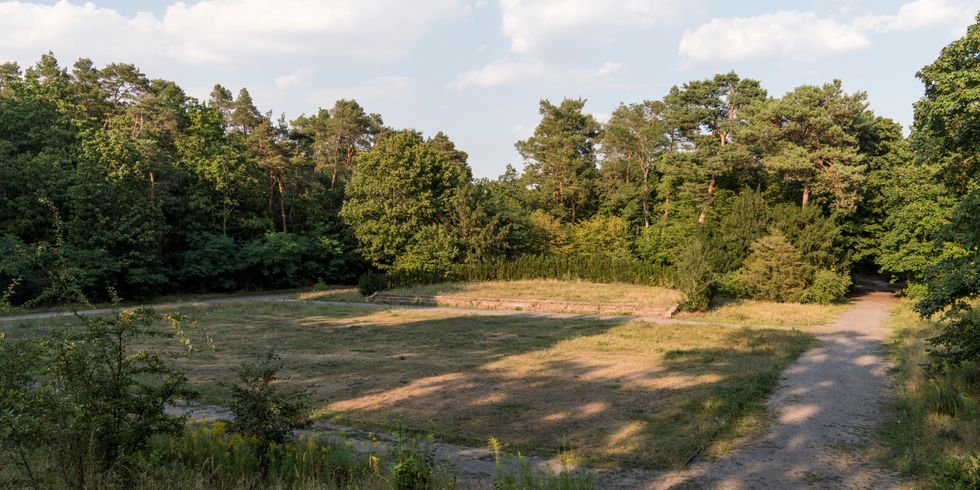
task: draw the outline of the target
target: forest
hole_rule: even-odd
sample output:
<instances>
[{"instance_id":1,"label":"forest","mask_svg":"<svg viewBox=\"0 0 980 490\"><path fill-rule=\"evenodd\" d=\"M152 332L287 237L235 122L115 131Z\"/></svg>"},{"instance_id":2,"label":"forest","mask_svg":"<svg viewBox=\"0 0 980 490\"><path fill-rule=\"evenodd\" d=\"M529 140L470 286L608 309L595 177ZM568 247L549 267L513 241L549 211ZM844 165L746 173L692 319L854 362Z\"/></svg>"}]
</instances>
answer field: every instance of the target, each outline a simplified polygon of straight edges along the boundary
<instances>
[{"instance_id":1,"label":"forest","mask_svg":"<svg viewBox=\"0 0 980 490\"><path fill-rule=\"evenodd\" d=\"M728 73L676 85L656 99L622 103L604 123L588 113L585 99L540 100L540 120L531 137L514 144L525 161L521 170L511 166L497 179L473 179L465 153L448 136L386 126L381 116L348 99L291 119L258 109L247 91L215 85L207 101L190 97L174 82L149 78L131 64L96 65L84 58L65 69L50 52L31 67L0 64L0 282L6 304L43 304L47 292L69 281L88 297L140 299L169 292L251 290L327 284L385 281L373 287L456 275L585 276L600 270L611 279L674 286L687 294L686 309L704 309L717 294L781 301L834 302L847 293L854 273L884 273L920 302L924 314L950 310L954 338L977 331L977 314L966 302L980 287L978 250L980 223L980 137L977 50L980 27L976 24L917 74L925 87L909 137L899 124L870 110L867 93L844 91L841 80L797 87L784 94L769 94L763 82ZM514 262L527 270L505 271Z\"/></svg>"}]
</instances>

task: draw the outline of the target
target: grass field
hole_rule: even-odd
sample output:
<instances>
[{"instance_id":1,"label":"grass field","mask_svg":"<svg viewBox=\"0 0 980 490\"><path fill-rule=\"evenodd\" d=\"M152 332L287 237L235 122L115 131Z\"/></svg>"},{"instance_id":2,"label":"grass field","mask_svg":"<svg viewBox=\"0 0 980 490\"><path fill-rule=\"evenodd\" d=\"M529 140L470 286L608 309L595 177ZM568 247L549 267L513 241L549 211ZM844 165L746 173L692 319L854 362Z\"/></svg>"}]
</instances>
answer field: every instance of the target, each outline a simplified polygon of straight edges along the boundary
<instances>
[{"instance_id":1,"label":"grass field","mask_svg":"<svg viewBox=\"0 0 980 490\"><path fill-rule=\"evenodd\" d=\"M707 312L678 312L676 318L710 322L731 323L746 325L766 325L775 326L798 327L831 323L847 306L846 304L830 305L791 303L781 303L740 299L736 300L726 300L715 302Z\"/></svg>"},{"instance_id":2,"label":"grass field","mask_svg":"<svg viewBox=\"0 0 980 490\"><path fill-rule=\"evenodd\" d=\"M928 358L927 339L940 333L935 323L919 318L913 309L911 300L905 300L894 310L890 323L896 335L889 353L895 365L896 388L888 420L882 433L888 450L882 457L918 488L976 488L980 483L980 425L980 386L977 382L979 372L976 366L962 366L930 375L926 369Z\"/></svg>"},{"instance_id":3,"label":"grass field","mask_svg":"<svg viewBox=\"0 0 980 490\"><path fill-rule=\"evenodd\" d=\"M659 305L668 306L680 302L683 298L683 294L675 290L657 287L622 284L604 284L581 281L535 280L521 280L517 281L503 281L446 283L393 289L384 292L399 295L441 296L465 298L496 299L532 299L588 303L620 304L629 305Z\"/></svg>"},{"instance_id":4,"label":"grass field","mask_svg":"<svg viewBox=\"0 0 980 490\"><path fill-rule=\"evenodd\" d=\"M682 466L696 451L720 452L733 437L759 424L765 398L777 383L781 370L811 344L811 335L787 329L739 329L707 325L694 327L580 319L566 320L514 317L456 316L429 310L366 310L362 308L299 303L263 302L186 308L215 339L216 349L185 362L192 382L202 393L202 402L224 404L229 393L218 382L234 380L233 367L274 347L284 356L288 383L313 390L322 418L374 430L389 430L397 425L433 432L438 438L482 446L494 435L513 449L597 465L620 465L662 468ZM0 325L11 337L32 335L72 320L61 319Z\"/></svg>"}]
</instances>

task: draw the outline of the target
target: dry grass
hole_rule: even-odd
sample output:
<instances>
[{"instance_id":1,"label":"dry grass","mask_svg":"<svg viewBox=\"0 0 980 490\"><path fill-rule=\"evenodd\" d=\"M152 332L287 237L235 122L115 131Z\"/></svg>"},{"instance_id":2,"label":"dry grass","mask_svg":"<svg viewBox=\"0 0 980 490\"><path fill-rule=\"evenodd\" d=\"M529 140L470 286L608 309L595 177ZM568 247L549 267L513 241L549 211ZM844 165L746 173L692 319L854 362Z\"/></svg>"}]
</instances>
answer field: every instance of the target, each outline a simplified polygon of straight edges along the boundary
<instances>
[{"instance_id":1,"label":"dry grass","mask_svg":"<svg viewBox=\"0 0 980 490\"><path fill-rule=\"evenodd\" d=\"M827 324L832 322L849 305L829 305L790 303L781 303L751 300L730 300L714 304L707 312L679 312L675 318L710 322L733 323L745 325L766 325L794 327Z\"/></svg>"},{"instance_id":2,"label":"dry grass","mask_svg":"<svg viewBox=\"0 0 980 490\"><path fill-rule=\"evenodd\" d=\"M440 296L487 299L531 299L589 303L619 304L628 305L659 305L668 306L680 302L683 298L683 294L675 290L657 287L622 284L606 284L581 281L549 280L520 280L514 281L463 282L448 283L392 289L384 292L399 295Z\"/></svg>"},{"instance_id":3,"label":"dry grass","mask_svg":"<svg viewBox=\"0 0 980 490\"><path fill-rule=\"evenodd\" d=\"M338 302L362 303L366 301L365 296L364 298L357 289L352 287L340 287L321 291L303 292L296 295L296 299L307 300L331 301Z\"/></svg>"},{"instance_id":4,"label":"dry grass","mask_svg":"<svg viewBox=\"0 0 980 490\"><path fill-rule=\"evenodd\" d=\"M980 386L976 381L980 376L976 366L954 367L930 376L925 369L928 360L927 339L939 333L938 327L934 322L919 318L913 309L911 300L905 300L893 312L890 323L895 332L895 339L889 351L895 364L896 387L890 415L883 432L884 440L889 449L882 457L918 487L947 488L960 482L964 488L980 483L975 468L971 484L963 469L977 465L976 455L980 452Z\"/></svg>"},{"instance_id":5,"label":"dry grass","mask_svg":"<svg viewBox=\"0 0 980 490\"><path fill-rule=\"evenodd\" d=\"M187 309L215 339L217 350L191 359L186 366L191 382L203 392L203 402L225 404L228 394L217 382L234 380L233 366L258 356L272 346L285 356L287 383L313 390L323 418L375 430L388 430L397 425L434 432L441 439L482 446L490 435L526 452L601 465L678 467L697 451L716 452L741 431L756 425L766 397L778 381L780 371L809 345L810 335L791 330L737 329L707 325L695 327L581 319L559 320L519 317L458 316L427 310L379 310L300 303L263 302ZM61 319L0 326L13 336L31 335L71 320Z\"/></svg>"}]
</instances>

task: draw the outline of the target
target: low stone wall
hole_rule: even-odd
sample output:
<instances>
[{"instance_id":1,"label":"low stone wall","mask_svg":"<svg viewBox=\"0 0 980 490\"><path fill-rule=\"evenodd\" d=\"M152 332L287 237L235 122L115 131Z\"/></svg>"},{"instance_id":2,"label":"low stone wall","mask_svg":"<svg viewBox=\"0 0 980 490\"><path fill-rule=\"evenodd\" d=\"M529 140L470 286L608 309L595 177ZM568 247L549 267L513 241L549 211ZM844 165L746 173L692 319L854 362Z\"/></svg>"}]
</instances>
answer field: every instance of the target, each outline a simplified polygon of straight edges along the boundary
<instances>
[{"instance_id":1,"label":"low stone wall","mask_svg":"<svg viewBox=\"0 0 980 490\"><path fill-rule=\"evenodd\" d=\"M624 304L591 303L545 300L523 299L488 299L438 295L434 296L397 295L382 293L377 293L368 298L369 301L380 303L427 305L463 308L492 309L503 309L538 312L561 313L576 313L600 315L623 315L671 317L677 309L678 305L660 306L647 306Z\"/></svg>"}]
</instances>

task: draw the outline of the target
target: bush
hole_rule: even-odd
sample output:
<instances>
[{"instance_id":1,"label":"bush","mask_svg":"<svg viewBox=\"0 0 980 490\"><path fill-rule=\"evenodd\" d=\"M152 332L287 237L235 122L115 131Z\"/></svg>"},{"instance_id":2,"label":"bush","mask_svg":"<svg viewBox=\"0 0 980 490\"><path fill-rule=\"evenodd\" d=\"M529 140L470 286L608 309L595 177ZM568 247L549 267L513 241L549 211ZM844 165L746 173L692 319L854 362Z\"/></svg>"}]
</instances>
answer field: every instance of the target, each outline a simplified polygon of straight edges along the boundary
<instances>
[{"instance_id":1,"label":"bush","mask_svg":"<svg viewBox=\"0 0 980 490\"><path fill-rule=\"evenodd\" d=\"M740 271L732 271L721 275L715 279L715 284L717 293L734 298L747 298L751 297L752 293L751 289L746 282Z\"/></svg>"},{"instance_id":2,"label":"bush","mask_svg":"<svg viewBox=\"0 0 980 490\"><path fill-rule=\"evenodd\" d=\"M273 443L281 444L292 434L293 430L309 426L310 394L304 391L286 390L276 384L282 379L277 375L282 366L280 356L270 350L259 362L243 364L239 370L240 385L232 385L232 401L229 407L234 416L231 426L232 430L245 436L256 438L260 453L260 460L263 456L261 452L267 450Z\"/></svg>"},{"instance_id":3,"label":"bush","mask_svg":"<svg viewBox=\"0 0 980 490\"><path fill-rule=\"evenodd\" d=\"M60 469L57 473L63 484L50 486L85 488L100 474L122 473L133 464L133 456L140 453L154 435L179 433L184 421L163 412L166 405L194 397L182 372L166 361L193 351L193 345L184 332L192 325L181 316L160 314L146 307L133 310L117 312L107 317L79 317L80 328L56 331L49 336L14 342L0 340L0 388L3 394L0 401L0 446L17 450L21 456L21 469L33 480L37 468L32 468L34 459L43 459ZM154 338L167 338L176 340L172 349L144 347Z\"/></svg>"},{"instance_id":4,"label":"bush","mask_svg":"<svg viewBox=\"0 0 980 490\"><path fill-rule=\"evenodd\" d=\"M777 231L754 242L751 247L752 251L741 270L741 274L755 299L783 302L798 301L806 288L811 274L809 267L803 263L799 251L779 232Z\"/></svg>"},{"instance_id":5,"label":"bush","mask_svg":"<svg viewBox=\"0 0 980 490\"><path fill-rule=\"evenodd\" d=\"M957 457L946 455L941 459L938 465L935 469L936 483L936 488L955 490L963 489L963 490L980 488L980 460L974 452L969 455L962 457Z\"/></svg>"},{"instance_id":6,"label":"bush","mask_svg":"<svg viewBox=\"0 0 980 490\"><path fill-rule=\"evenodd\" d=\"M800 298L801 302L806 303L829 304L839 302L844 299L850 288L852 283L850 275L838 273L828 270L819 270L815 275L812 283L803 293Z\"/></svg>"},{"instance_id":7,"label":"bush","mask_svg":"<svg viewBox=\"0 0 980 490\"><path fill-rule=\"evenodd\" d=\"M386 280L383 274L373 271L367 271L358 279L358 291L364 296L369 296L386 288Z\"/></svg>"},{"instance_id":8,"label":"bush","mask_svg":"<svg viewBox=\"0 0 980 490\"><path fill-rule=\"evenodd\" d=\"M706 245L703 241L697 240L680 256L675 273L675 285L686 297L679 307L686 311L704 311L708 309L711 303L712 281L712 275L707 255Z\"/></svg>"}]
</instances>

